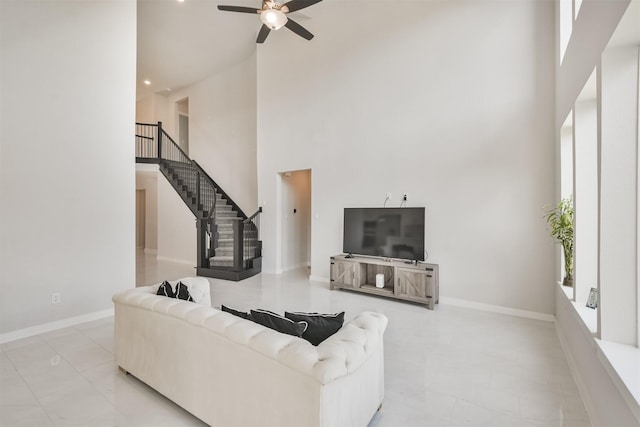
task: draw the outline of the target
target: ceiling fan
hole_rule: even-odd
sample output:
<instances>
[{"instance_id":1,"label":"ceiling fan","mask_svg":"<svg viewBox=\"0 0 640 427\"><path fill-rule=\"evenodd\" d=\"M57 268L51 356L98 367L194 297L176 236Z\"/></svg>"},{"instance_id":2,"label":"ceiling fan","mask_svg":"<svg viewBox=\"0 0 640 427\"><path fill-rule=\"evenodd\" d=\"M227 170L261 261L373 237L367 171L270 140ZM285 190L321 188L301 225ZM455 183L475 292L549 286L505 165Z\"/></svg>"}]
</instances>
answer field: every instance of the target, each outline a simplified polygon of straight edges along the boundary
<instances>
[{"instance_id":1,"label":"ceiling fan","mask_svg":"<svg viewBox=\"0 0 640 427\"><path fill-rule=\"evenodd\" d=\"M288 17L288 13L300 10L318 3L323 0L292 0L284 4L280 4L272 0L263 0L261 9L239 6L230 6L218 5L218 10L225 11L259 14L263 24L257 36L256 43L264 43L271 30L277 30L285 26L290 30L309 41L315 36L299 24Z\"/></svg>"}]
</instances>

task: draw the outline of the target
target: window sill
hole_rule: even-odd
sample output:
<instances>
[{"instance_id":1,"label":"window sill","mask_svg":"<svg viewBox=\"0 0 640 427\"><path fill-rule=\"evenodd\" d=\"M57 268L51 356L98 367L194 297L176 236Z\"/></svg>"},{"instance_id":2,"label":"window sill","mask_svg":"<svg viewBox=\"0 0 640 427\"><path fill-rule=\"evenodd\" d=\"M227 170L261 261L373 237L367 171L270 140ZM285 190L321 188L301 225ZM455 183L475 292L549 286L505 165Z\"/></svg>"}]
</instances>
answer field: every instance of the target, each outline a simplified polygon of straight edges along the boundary
<instances>
[{"instance_id":1,"label":"window sill","mask_svg":"<svg viewBox=\"0 0 640 427\"><path fill-rule=\"evenodd\" d=\"M573 287L562 286L561 282L557 282L559 286L567 297L568 301L571 303L574 308L575 312L582 321L592 336L596 337L597 333L597 310L589 308L583 305L579 304L572 300L573 298Z\"/></svg>"},{"instance_id":2,"label":"window sill","mask_svg":"<svg viewBox=\"0 0 640 427\"><path fill-rule=\"evenodd\" d=\"M640 349L634 346L620 344L596 339L599 350L598 355L617 388L622 392L622 388L626 389L627 393L622 393L628 404L633 410L636 415L640 420ZM628 394L632 395L629 398Z\"/></svg>"},{"instance_id":3,"label":"window sill","mask_svg":"<svg viewBox=\"0 0 640 427\"><path fill-rule=\"evenodd\" d=\"M563 286L558 281L558 285L562 290L573 308L575 316L580 319L585 331L593 337L597 355L606 371L636 417L640 421L640 348L633 346L614 343L597 339L597 311L572 301L573 295L573 288Z\"/></svg>"}]
</instances>

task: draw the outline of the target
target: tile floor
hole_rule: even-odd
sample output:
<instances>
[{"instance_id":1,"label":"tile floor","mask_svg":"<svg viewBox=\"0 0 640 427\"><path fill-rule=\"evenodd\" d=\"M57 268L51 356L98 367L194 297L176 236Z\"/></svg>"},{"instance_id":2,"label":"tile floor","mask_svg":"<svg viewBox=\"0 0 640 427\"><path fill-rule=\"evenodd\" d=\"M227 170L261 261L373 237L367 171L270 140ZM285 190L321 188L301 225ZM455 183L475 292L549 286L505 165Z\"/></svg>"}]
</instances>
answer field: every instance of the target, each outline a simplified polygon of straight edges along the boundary
<instances>
[{"instance_id":1,"label":"tile floor","mask_svg":"<svg viewBox=\"0 0 640 427\"><path fill-rule=\"evenodd\" d=\"M362 310L378 311L388 316L389 324L385 337L385 366L386 394L382 409L370 423L376 427L449 426L587 426L591 425L551 323L440 305L432 312L421 306L344 291L329 291L327 284L308 281L308 271L303 269L280 276L263 274L239 283L210 280L214 307L222 303L240 309L260 307L278 311L285 309L332 312L345 309L347 320ZM5 344L0 347L0 426L203 426L202 422L131 376L122 376L113 360L113 319L109 318ZM138 261L138 286L193 274L193 269L184 265L155 261L154 257L141 254Z\"/></svg>"}]
</instances>

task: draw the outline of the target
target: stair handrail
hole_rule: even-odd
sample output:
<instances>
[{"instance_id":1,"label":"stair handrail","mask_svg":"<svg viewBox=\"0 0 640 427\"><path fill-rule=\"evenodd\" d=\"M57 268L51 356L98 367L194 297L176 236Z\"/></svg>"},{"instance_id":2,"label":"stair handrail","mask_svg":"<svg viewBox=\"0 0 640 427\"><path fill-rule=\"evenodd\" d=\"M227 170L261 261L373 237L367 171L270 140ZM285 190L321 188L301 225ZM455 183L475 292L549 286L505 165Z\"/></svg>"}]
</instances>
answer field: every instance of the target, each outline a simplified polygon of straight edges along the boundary
<instances>
[{"instance_id":1,"label":"stair handrail","mask_svg":"<svg viewBox=\"0 0 640 427\"><path fill-rule=\"evenodd\" d=\"M262 213L262 207L258 207L257 211L249 217L243 221L246 223L250 222L255 218L261 213Z\"/></svg>"},{"instance_id":2,"label":"stair handrail","mask_svg":"<svg viewBox=\"0 0 640 427\"><path fill-rule=\"evenodd\" d=\"M247 262L251 259L261 257L262 248L259 238L260 231L259 216L262 212L262 207L258 207L257 211L249 217L243 221L241 223L240 231L242 239L242 250L238 254L242 253L242 265L246 266ZM251 230L255 230L256 236L248 237L245 233L253 231ZM253 242L255 246L252 253L247 251L247 249Z\"/></svg>"},{"instance_id":3,"label":"stair handrail","mask_svg":"<svg viewBox=\"0 0 640 427\"><path fill-rule=\"evenodd\" d=\"M206 178L208 180L212 183L215 189L230 203L234 210L236 210L242 218L244 220L248 217L244 212L231 198L207 173L195 160L191 160L202 173Z\"/></svg>"},{"instance_id":4,"label":"stair handrail","mask_svg":"<svg viewBox=\"0 0 640 427\"><path fill-rule=\"evenodd\" d=\"M159 120L157 124L140 123L136 122L136 125L143 126L156 127L158 128L157 137L157 158L169 161L180 161L167 158L168 157L163 157L163 140L165 137L170 141L172 149L174 148L178 150L181 155L185 157L185 161L180 163L192 163L197 169L213 186L216 192L220 193L231 205L233 210L237 212L243 220L248 218L244 212L238 205L208 174L197 162L189 157L176 142L172 139L170 135L165 132L162 126L162 122ZM214 197L214 206L216 201Z\"/></svg>"},{"instance_id":5,"label":"stair handrail","mask_svg":"<svg viewBox=\"0 0 640 427\"><path fill-rule=\"evenodd\" d=\"M165 132L161 125L161 122L158 122L159 130L158 135L159 133L159 146L158 150L159 154L159 158L169 161L172 161L182 163L190 163L192 160L176 142L172 139L170 135ZM163 140L166 136L171 143L171 148L177 149L179 153L183 156L185 161L171 159L167 157L163 157L162 149L163 143L162 145Z\"/></svg>"},{"instance_id":6,"label":"stair handrail","mask_svg":"<svg viewBox=\"0 0 640 427\"><path fill-rule=\"evenodd\" d=\"M217 199L216 194L219 190L222 192L215 182L214 182L204 170L196 161L192 159L191 164L195 167L197 172L198 172L199 176L204 176L206 181L213 187L213 203L207 217L209 219L213 217L215 218L215 210L217 203ZM198 198L199 196L199 190L198 192Z\"/></svg>"}]
</instances>

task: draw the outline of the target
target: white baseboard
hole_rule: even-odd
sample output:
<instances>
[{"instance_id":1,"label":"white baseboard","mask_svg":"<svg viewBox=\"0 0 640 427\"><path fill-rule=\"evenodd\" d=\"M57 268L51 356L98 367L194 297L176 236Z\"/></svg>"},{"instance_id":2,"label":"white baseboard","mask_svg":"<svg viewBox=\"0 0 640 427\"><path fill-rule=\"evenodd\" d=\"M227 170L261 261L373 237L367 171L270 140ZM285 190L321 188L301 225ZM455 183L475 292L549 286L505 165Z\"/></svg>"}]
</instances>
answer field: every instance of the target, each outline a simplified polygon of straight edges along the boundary
<instances>
[{"instance_id":1,"label":"white baseboard","mask_svg":"<svg viewBox=\"0 0 640 427\"><path fill-rule=\"evenodd\" d=\"M187 260L172 258L158 255L157 258L158 261L164 261L176 263L181 264L185 264L193 266L195 266L195 262Z\"/></svg>"},{"instance_id":2,"label":"white baseboard","mask_svg":"<svg viewBox=\"0 0 640 427\"><path fill-rule=\"evenodd\" d=\"M157 249L155 249L145 248L144 251L145 254L156 255L157 255Z\"/></svg>"},{"instance_id":3,"label":"white baseboard","mask_svg":"<svg viewBox=\"0 0 640 427\"><path fill-rule=\"evenodd\" d=\"M308 263L307 262L303 262L303 263L296 264L291 266L283 267L282 272L286 272L294 270L308 267Z\"/></svg>"},{"instance_id":4,"label":"white baseboard","mask_svg":"<svg viewBox=\"0 0 640 427\"><path fill-rule=\"evenodd\" d=\"M319 282L326 283L330 283L330 279L325 277L317 276L309 276L309 280Z\"/></svg>"},{"instance_id":5,"label":"white baseboard","mask_svg":"<svg viewBox=\"0 0 640 427\"><path fill-rule=\"evenodd\" d=\"M30 327L2 334L0 334L0 344L25 338L80 324L113 316L114 314L114 308L109 309L73 317Z\"/></svg>"},{"instance_id":6,"label":"white baseboard","mask_svg":"<svg viewBox=\"0 0 640 427\"><path fill-rule=\"evenodd\" d=\"M440 299L440 303L448 305L474 309L483 311L509 315L526 318L551 322L555 322L555 316L550 314L517 309L507 307L488 304L441 296Z\"/></svg>"}]
</instances>

